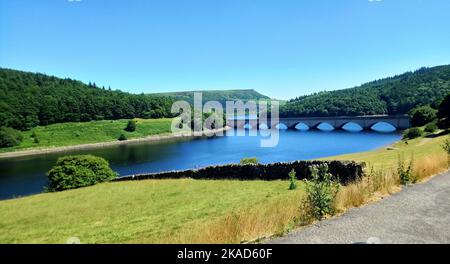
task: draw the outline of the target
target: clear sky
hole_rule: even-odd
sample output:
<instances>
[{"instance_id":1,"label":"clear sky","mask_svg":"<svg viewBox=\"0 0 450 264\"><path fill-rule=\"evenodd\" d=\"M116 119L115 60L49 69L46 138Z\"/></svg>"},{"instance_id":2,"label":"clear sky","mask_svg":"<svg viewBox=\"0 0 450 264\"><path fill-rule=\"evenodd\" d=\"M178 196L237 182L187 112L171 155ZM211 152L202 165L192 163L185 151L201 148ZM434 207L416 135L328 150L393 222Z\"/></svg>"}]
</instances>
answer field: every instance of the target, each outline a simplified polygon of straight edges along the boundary
<instances>
[{"instance_id":1,"label":"clear sky","mask_svg":"<svg viewBox=\"0 0 450 264\"><path fill-rule=\"evenodd\" d=\"M100 85L137 93L210 89L253 89L275 98L286 99L318 91L351 87L369 81L425 66L432 66L450 63L450 0L218 0L0 0L0 66L95 82Z\"/></svg>"}]
</instances>

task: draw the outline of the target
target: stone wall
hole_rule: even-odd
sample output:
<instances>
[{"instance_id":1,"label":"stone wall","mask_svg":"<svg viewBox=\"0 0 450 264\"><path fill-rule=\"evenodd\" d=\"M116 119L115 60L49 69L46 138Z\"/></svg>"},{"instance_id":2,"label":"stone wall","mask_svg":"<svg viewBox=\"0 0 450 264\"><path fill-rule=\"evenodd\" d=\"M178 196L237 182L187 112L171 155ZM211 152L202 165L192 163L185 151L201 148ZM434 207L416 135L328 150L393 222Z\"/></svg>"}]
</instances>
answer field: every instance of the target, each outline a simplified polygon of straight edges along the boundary
<instances>
[{"instance_id":1,"label":"stone wall","mask_svg":"<svg viewBox=\"0 0 450 264\"><path fill-rule=\"evenodd\" d=\"M346 184L355 180L363 175L364 163L358 163L351 161L295 161L293 162L283 162L267 164L250 165L228 164L230 165L211 166L193 170L171 171L166 172L131 175L118 178L114 181L142 180L151 179L177 179L181 178L204 179L223 179L246 180L287 180L289 172L294 168L298 179L304 179L310 177L310 173L309 166L314 165L327 164L332 175L336 177L342 184Z\"/></svg>"}]
</instances>

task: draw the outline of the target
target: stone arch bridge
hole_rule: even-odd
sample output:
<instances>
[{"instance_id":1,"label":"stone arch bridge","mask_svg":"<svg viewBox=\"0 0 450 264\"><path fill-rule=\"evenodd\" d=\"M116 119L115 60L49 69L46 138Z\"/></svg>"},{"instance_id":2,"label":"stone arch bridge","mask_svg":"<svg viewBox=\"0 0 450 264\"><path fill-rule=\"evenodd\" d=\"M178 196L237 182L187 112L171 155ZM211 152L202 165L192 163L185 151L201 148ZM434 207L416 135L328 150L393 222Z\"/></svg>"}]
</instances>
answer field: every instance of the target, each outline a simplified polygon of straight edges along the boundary
<instances>
[{"instance_id":1,"label":"stone arch bridge","mask_svg":"<svg viewBox=\"0 0 450 264\"><path fill-rule=\"evenodd\" d=\"M398 115L394 116L388 115L373 115L369 116L349 116L327 117L287 117L279 118L278 122L274 122L273 125L269 118L265 121L261 121L256 118L229 119L230 124L234 124L234 127L243 127L247 124L249 124L253 127L260 127L260 125L265 124L270 128L282 123L287 126L288 129L294 129L297 125L302 123L306 125L311 129L316 129L321 124L326 123L332 126L336 129L342 129L347 123L354 123L360 126L364 130L369 130L376 124L382 122L387 123L399 130L408 129L411 125L410 118L406 115Z\"/></svg>"}]
</instances>

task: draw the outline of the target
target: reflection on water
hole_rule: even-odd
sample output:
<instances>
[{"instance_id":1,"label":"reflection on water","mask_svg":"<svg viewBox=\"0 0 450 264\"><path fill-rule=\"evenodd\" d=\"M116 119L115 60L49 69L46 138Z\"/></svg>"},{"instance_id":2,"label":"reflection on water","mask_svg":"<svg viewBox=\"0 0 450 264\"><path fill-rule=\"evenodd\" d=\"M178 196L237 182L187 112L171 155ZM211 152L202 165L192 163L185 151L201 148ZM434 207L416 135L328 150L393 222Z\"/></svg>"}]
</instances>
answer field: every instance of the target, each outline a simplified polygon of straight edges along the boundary
<instances>
[{"instance_id":1,"label":"reflection on water","mask_svg":"<svg viewBox=\"0 0 450 264\"><path fill-rule=\"evenodd\" d=\"M185 139L167 142L150 142L134 144L113 146L89 150L81 150L50 154L0 160L0 199L2 199L41 192L46 183L46 173L53 165L58 157L66 155L89 154L100 156L106 158L114 169L121 175L125 175L149 172L154 172L202 167L215 164L238 163L242 157L257 157L259 161L265 163L317 158L355 152L365 151L377 148L391 143L401 138L398 133L388 133L366 132L352 133L344 131L338 131L324 132L315 130L305 131L281 130L279 143L277 147L271 148L260 148L260 137L216 137L205 140L201 139L189 140Z\"/></svg>"}]
</instances>

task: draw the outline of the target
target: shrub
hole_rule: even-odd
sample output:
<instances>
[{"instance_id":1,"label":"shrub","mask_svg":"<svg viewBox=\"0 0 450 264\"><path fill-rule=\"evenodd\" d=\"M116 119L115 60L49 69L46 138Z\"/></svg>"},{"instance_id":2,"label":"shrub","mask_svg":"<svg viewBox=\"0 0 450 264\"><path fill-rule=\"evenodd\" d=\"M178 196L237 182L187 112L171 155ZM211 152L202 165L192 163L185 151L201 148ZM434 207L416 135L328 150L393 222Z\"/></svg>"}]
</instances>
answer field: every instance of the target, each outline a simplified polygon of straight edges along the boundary
<instances>
[{"instance_id":1,"label":"shrub","mask_svg":"<svg viewBox=\"0 0 450 264\"><path fill-rule=\"evenodd\" d=\"M102 182L108 181L115 178L119 175L111 169L108 162L102 158L90 155L80 155L78 156L68 156L59 158L56 164L48 173L49 185L47 190L52 192L56 191L60 191L93 185Z\"/></svg>"},{"instance_id":2,"label":"shrub","mask_svg":"<svg viewBox=\"0 0 450 264\"><path fill-rule=\"evenodd\" d=\"M448 166L450 166L450 138L447 138L444 142L442 146L442 148L446 151L448 159Z\"/></svg>"},{"instance_id":3,"label":"shrub","mask_svg":"<svg viewBox=\"0 0 450 264\"><path fill-rule=\"evenodd\" d=\"M20 144L23 138L19 131L16 130L12 128L6 127L1 127L0 130L0 148L9 147L15 146Z\"/></svg>"},{"instance_id":4,"label":"shrub","mask_svg":"<svg viewBox=\"0 0 450 264\"><path fill-rule=\"evenodd\" d=\"M37 144L41 142L40 141L38 137L36 135L33 139L33 142Z\"/></svg>"},{"instance_id":5,"label":"shrub","mask_svg":"<svg viewBox=\"0 0 450 264\"><path fill-rule=\"evenodd\" d=\"M434 123L431 123L427 124L424 130L425 132L429 133L433 133L437 131L438 129L438 128L437 124L433 122Z\"/></svg>"},{"instance_id":6,"label":"shrub","mask_svg":"<svg viewBox=\"0 0 450 264\"><path fill-rule=\"evenodd\" d=\"M128 132L134 132L136 129L136 121L134 120L129 120L125 129L124 130Z\"/></svg>"},{"instance_id":7,"label":"shrub","mask_svg":"<svg viewBox=\"0 0 450 264\"><path fill-rule=\"evenodd\" d=\"M290 180L289 190L293 190L297 188L297 180L296 173L294 169L292 169L289 173L288 175Z\"/></svg>"},{"instance_id":8,"label":"shrub","mask_svg":"<svg viewBox=\"0 0 450 264\"><path fill-rule=\"evenodd\" d=\"M423 135L423 131L420 128L414 127L406 130L405 131L403 135L403 139L414 139L422 136Z\"/></svg>"},{"instance_id":9,"label":"shrub","mask_svg":"<svg viewBox=\"0 0 450 264\"><path fill-rule=\"evenodd\" d=\"M406 167L403 157L399 154L398 161L397 173L400 183L400 184L405 185L416 182L413 172L413 168L414 166L413 164L414 160L413 157L411 159L408 165Z\"/></svg>"},{"instance_id":10,"label":"shrub","mask_svg":"<svg viewBox=\"0 0 450 264\"><path fill-rule=\"evenodd\" d=\"M118 139L119 141L123 141L127 140L127 139L126 135L122 134L121 134Z\"/></svg>"},{"instance_id":11,"label":"shrub","mask_svg":"<svg viewBox=\"0 0 450 264\"><path fill-rule=\"evenodd\" d=\"M243 165L249 165L249 164L253 165L257 165L259 163L257 158L253 157L249 158L243 158L240 160L240 164Z\"/></svg>"},{"instance_id":12,"label":"shrub","mask_svg":"<svg viewBox=\"0 0 450 264\"><path fill-rule=\"evenodd\" d=\"M442 146L442 148L446 151L449 156L450 154L450 138L447 138L444 142Z\"/></svg>"},{"instance_id":13,"label":"shrub","mask_svg":"<svg viewBox=\"0 0 450 264\"><path fill-rule=\"evenodd\" d=\"M329 171L327 165L321 165L317 166L310 166L311 176L311 180L305 180L306 188L306 206L310 211L311 216L318 220L323 219L325 215L330 215L334 213L334 201L339 190L340 185L335 181L334 182L333 177Z\"/></svg>"},{"instance_id":14,"label":"shrub","mask_svg":"<svg viewBox=\"0 0 450 264\"><path fill-rule=\"evenodd\" d=\"M450 92L445 98L441 104L440 103L439 109L437 115L439 119L439 123L438 123L440 128L445 129L450 128Z\"/></svg>"},{"instance_id":15,"label":"shrub","mask_svg":"<svg viewBox=\"0 0 450 264\"><path fill-rule=\"evenodd\" d=\"M437 110L434 109L429 106L423 106L412 109L410 112L411 120L412 125L416 127L423 126L428 123L435 121L437 118Z\"/></svg>"}]
</instances>

